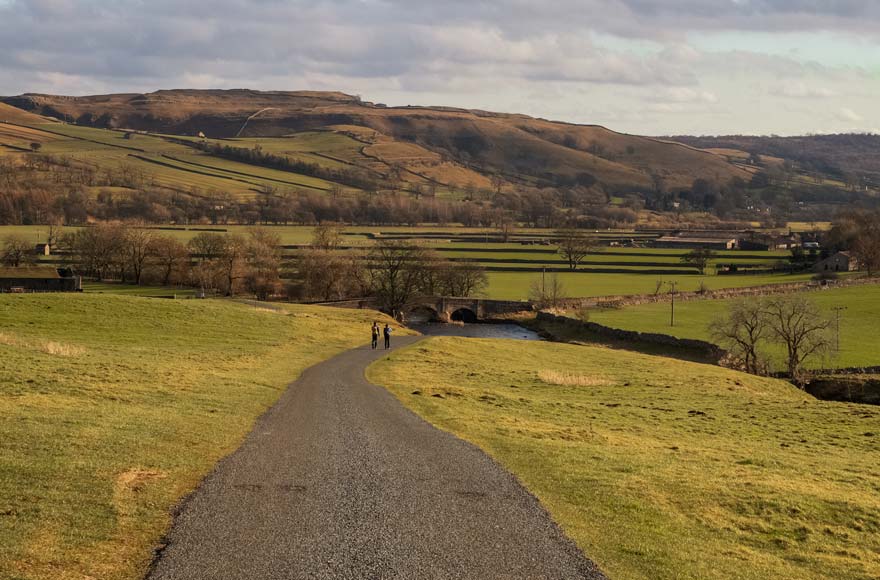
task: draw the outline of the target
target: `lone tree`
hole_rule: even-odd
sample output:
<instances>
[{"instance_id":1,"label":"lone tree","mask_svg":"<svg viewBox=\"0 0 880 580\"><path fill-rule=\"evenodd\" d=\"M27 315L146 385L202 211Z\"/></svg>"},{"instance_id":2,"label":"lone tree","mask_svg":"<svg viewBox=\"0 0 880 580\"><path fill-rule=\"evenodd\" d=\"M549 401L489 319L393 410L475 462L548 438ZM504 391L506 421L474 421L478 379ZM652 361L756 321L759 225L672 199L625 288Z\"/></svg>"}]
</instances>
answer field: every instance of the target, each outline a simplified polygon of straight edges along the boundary
<instances>
[{"instance_id":1,"label":"lone tree","mask_svg":"<svg viewBox=\"0 0 880 580\"><path fill-rule=\"evenodd\" d=\"M556 232L559 240L558 247L558 251L566 259L571 270L575 270L596 244L596 239L583 231L575 228L566 228Z\"/></svg>"},{"instance_id":2,"label":"lone tree","mask_svg":"<svg viewBox=\"0 0 880 580\"><path fill-rule=\"evenodd\" d=\"M424 248L403 240L384 240L377 243L367 257L368 274L373 293L379 301L381 308L395 316L407 302L422 290L425 278L425 269L431 266L430 257Z\"/></svg>"},{"instance_id":3,"label":"lone tree","mask_svg":"<svg viewBox=\"0 0 880 580\"><path fill-rule=\"evenodd\" d=\"M759 301L736 301L730 306L727 315L712 322L710 326L710 334L719 344L727 349L742 362L747 373L762 374L765 369L764 362L758 351L759 344L769 338L770 330L768 326L767 314Z\"/></svg>"},{"instance_id":4,"label":"lone tree","mask_svg":"<svg viewBox=\"0 0 880 580\"><path fill-rule=\"evenodd\" d=\"M880 269L880 225L877 221L880 216L877 212L870 214L859 214L857 221L857 232L852 243L852 251L861 267L867 270L868 275L871 276Z\"/></svg>"},{"instance_id":5,"label":"lone tree","mask_svg":"<svg viewBox=\"0 0 880 580\"><path fill-rule=\"evenodd\" d=\"M38 142L33 142L29 144L31 151L35 153L40 151L42 147L42 144Z\"/></svg>"},{"instance_id":6,"label":"lone tree","mask_svg":"<svg viewBox=\"0 0 880 580\"><path fill-rule=\"evenodd\" d=\"M716 257L716 253L707 248L696 248L682 257L681 261L698 269L700 274L704 274L711 260Z\"/></svg>"},{"instance_id":7,"label":"lone tree","mask_svg":"<svg viewBox=\"0 0 880 580\"><path fill-rule=\"evenodd\" d=\"M2 248L0 248L0 260L4 264L11 267L17 267L31 264L35 262L35 247L26 237L19 235L10 235L4 238Z\"/></svg>"},{"instance_id":8,"label":"lone tree","mask_svg":"<svg viewBox=\"0 0 880 580\"><path fill-rule=\"evenodd\" d=\"M158 236L153 246L153 260L160 274L162 286L168 286L172 281L179 282L183 279L185 271L189 265L190 261L190 254L185 244L170 236Z\"/></svg>"},{"instance_id":9,"label":"lone tree","mask_svg":"<svg viewBox=\"0 0 880 580\"><path fill-rule=\"evenodd\" d=\"M340 224L329 222L321 222L314 228L312 238L312 247L316 249L325 250L329 250L338 249L342 244L344 231L344 227Z\"/></svg>"},{"instance_id":10,"label":"lone tree","mask_svg":"<svg viewBox=\"0 0 880 580\"><path fill-rule=\"evenodd\" d=\"M787 370L791 379L799 385L803 383L804 375L804 363L808 358L827 352L832 345L830 329L832 325L831 320L823 316L815 304L802 296L783 297L771 298L765 301L763 307L770 332L786 349Z\"/></svg>"},{"instance_id":11,"label":"lone tree","mask_svg":"<svg viewBox=\"0 0 880 580\"><path fill-rule=\"evenodd\" d=\"M548 279L543 275L541 279L534 281L531 285L528 296L530 301L537 305L539 309L552 308L557 308L567 296L564 286L557 274L553 273Z\"/></svg>"}]
</instances>

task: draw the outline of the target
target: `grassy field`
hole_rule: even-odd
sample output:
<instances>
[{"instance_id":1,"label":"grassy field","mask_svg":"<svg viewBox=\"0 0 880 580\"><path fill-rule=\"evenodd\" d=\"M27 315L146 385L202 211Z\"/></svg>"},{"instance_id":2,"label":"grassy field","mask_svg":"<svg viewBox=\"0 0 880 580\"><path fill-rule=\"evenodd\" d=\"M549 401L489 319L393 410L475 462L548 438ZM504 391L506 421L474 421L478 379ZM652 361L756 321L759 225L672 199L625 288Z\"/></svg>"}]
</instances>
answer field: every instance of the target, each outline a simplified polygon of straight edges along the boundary
<instances>
[{"instance_id":1,"label":"grassy field","mask_svg":"<svg viewBox=\"0 0 880 580\"><path fill-rule=\"evenodd\" d=\"M82 285L83 292L94 294L107 294L150 297L157 297L170 298L172 297L183 298L195 296L195 289L189 288L182 288L155 286L143 286L115 283L88 281L84 281Z\"/></svg>"},{"instance_id":2,"label":"grassy field","mask_svg":"<svg viewBox=\"0 0 880 580\"><path fill-rule=\"evenodd\" d=\"M565 290L565 295L571 297L592 297L654 293L657 281L669 282L673 281L678 282L678 291L694 291L699 289L701 282L710 290L810 281L812 274L788 275L784 274L708 276L692 275L653 275L636 273L625 274L561 273L557 275ZM512 300L522 300L527 298L531 284L542 279L540 272L489 272L488 276L489 284L485 294L490 298Z\"/></svg>"},{"instance_id":3,"label":"grassy field","mask_svg":"<svg viewBox=\"0 0 880 580\"><path fill-rule=\"evenodd\" d=\"M811 364L814 368L869 366L880 365L880 337L876 330L880 312L880 285L867 285L812 292L806 295L817 304L827 316L834 318L833 307L842 306L846 308L841 314L839 355L814 360ZM631 330L665 333L680 337L710 340L709 326L712 320L725 313L731 301L725 300L701 300L676 303L676 327L670 327L670 303L647 304L617 309L599 309L590 311L590 320L604 325ZM769 351L775 359L780 359L783 353L775 348ZM780 367L782 360L776 360L775 367Z\"/></svg>"},{"instance_id":4,"label":"grassy field","mask_svg":"<svg viewBox=\"0 0 880 580\"><path fill-rule=\"evenodd\" d=\"M536 495L577 544L615 580L677 580L715 578L762 580L874 579L880 576L880 412L873 407L815 401L789 384L704 365L601 348L534 342L433 338L392 355L368 369L370 380L387 387L407 406L436 425L478 445L515 474Z\"/></svg>"},{"instance_id":5,"label":"grassy field","mask_svg":"<svg viewBox=\"0 0 880 580\"><path fill-rule=\"evenodd\" d=\"M566 295L572 297L588 297L614 295L654 293L658 280L678 282L680 291L697 290L703 282L708 289L718 289L806 281L811 278L811 274L788 275L778 274L744 274L720 276L712 272L702 276L680 262L685 250L640 248L601 247L584 259L583 268L627 269L628 273L582 272L563 272L558 275L564 286ZM395 236L406 237L438 251L440 257L471 260L484 265L499 268L527 269L531 271L489 272L489 285L484 295L489 298L519 300L527 298L531 284L540 279L542 267L566 268L554 246L543 246L473 241L461 241L460 237L487 235L495 235L494 230L448 226L397 227L360 227L346 227L344 241L347 246L368 247L376 236ZM787 258L788 252L729 252L719 252L716 263L754 264L766 267ZM186 242L205 229L242 234L251 228L237 225L217 225L213 226L176 226L172 229L156 230ZM312 226L271 226L269 230L278 235L284 245L310 244L313 232ZM7 234L21 234L31 236L35 242L45 241L46 226L0 226L0 239ZM517 233L538 236L553 233L547 230L522 230ZM649 273L650 270L680 270L681 274L676 275ZM621 237L628 232L616 232ZM292 252L287 252L287 258L292 258Z\"/></svg>"},{"instance_id":6,"label":"grassy field","mask_svg":"<svg viewBox=\"0 0 880 580\"><path fill-rule=\"evenodd\" d=\"M6 151L26 150L31 142L42 143L41 153L70 156L105 168L118 168L123 165L139 170L158 185L182 191L200 190L204 192L220 191L232 194L241 199L255 197L264 186L271 186L281 190L295 188L323 193L333 187L333 183L303 175L217 158L158 136L138 134L126 140L123 132L57 123L44 123L28 126L0 125L0 145L7 145Z\"/></svg>"},{"instance_id":7,"label":"grassy field","mask_svg":"<svg viewBox=\"0 0 880 580\"><path fill-rule=\"evenodd\" d=\"M198 483L216 461L236 448L257 417L280 396L284 386L308 366L364 341L373 312L295 306L264 309L228 301L164 300L83 294L79 295L0 295L0 577L4 579L131 579L141 577L151 557L151 551L170 522L169 509Z\"/></svg>"}]
</instances>

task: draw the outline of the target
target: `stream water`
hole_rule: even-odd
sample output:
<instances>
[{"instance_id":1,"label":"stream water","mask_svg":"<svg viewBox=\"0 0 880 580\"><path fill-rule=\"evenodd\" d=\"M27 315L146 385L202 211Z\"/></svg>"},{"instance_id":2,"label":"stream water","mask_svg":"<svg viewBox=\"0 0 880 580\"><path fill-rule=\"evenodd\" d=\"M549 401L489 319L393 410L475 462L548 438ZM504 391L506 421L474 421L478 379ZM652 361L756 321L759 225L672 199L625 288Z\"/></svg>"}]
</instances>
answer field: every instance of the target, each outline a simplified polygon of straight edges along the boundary
<instances>
[{"instance_id":1,"label":"stream water","mask_svg":"<svg viewBox=\"0 0 880 580\"><path fill-rule=\"evenodd\" d=\"M538 334L517 324L511 323L493 323L451 324L424 322L410 324L411 328L427 336L455 336L469 338L495 338L525 340L543 340Z\"/></svg>"}]
</instances>

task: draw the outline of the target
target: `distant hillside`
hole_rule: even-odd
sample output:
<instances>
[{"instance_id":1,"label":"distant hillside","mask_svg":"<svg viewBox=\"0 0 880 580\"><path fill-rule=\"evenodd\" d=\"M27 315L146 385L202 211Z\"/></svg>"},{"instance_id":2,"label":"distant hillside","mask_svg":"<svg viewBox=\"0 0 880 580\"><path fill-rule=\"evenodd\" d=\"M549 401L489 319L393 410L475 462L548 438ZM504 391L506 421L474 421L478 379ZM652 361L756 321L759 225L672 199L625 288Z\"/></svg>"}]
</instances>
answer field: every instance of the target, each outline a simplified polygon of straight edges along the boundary
<instances>
[{"instance_id":1,"label":"distant hillside","mask_svg":"<svg viewBox=\"0 0 880 580\"><path fill-rule=\"evenodd\" d=\"M603 127L566 124L517 115L436 107L390 107L361 101L357 97L335 92L265 92L246 90L175 90L150 93L76 97L29 94L4 99L5 103L27 111L93 127L122 128L176 135L206 134L209 138L254 137L279 137L306 131L343 129L366 145L365 153L396 160L402 170L424 175L441 183L482 188L518 185L591 185L595 182L609 193L646 191L659 175L668 188L690 188L697 177L723 183L736 176L748 178L750 173L721 156L676 143L617 133Z\"/></svg>"},{"instance_id":2,"label":"distant hillside","mask_svg":"<svg viewBox=\"0 0 880 580\"><path fill-rule=\"evenodd\" d=\"M30 124L35 123L46 123L48 120L40 116L23 110L4 103L0 102L0 123Z\"/></svg>"},{"instance_id":3,"label":"distant hillside","mask_svg":"<svg viewBox=\"0 0 880 580\"><path fill-rule=\"evenodd\" d=\"M867 178L867 184L880 185L880 135L866 134L833 134L825 135L788 137L768 136L676 136L669 139L703 149L726 149L743 151L747 153L784 159L796 163L801 170L833 176L842 180L863 180Z\"/></svg>"}]
</instances>

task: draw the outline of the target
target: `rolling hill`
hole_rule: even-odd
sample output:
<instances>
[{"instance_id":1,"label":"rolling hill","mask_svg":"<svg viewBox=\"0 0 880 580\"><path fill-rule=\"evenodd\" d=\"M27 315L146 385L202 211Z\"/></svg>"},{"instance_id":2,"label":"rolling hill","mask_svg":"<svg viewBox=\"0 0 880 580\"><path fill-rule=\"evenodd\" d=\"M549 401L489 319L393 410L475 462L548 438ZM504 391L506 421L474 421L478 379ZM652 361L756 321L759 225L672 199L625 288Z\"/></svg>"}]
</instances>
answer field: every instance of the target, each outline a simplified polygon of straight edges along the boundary
<instances>
[{"instance_id":1,"label":"rolling hill","mask_svg":"<svg viewBox=\"0 0 880 580\"><path fill-rule=\"evenodd\" d=\"M689 188L697 177L724 182L735 176L748 178L749 172L719 155L682 144L618 133L602 127L553 122L521 115L438 107L389 107L337 92L265 92L243 90L173 90L142 94L123 94L77 97L30 94L5 98L2 102L28 112L94 128L135 130L167 135L194 136L202 133L211 139L228 140L262 138L283 139L306 132L333 132L357 142L357 154L322 161L353 164L408 183L433 184L440 187L490 189L507 186L598 184L610 193L645 191L659 174L670 188ZM283 142L271 145L283 150Z\"/></svg>"}]
</instances>

